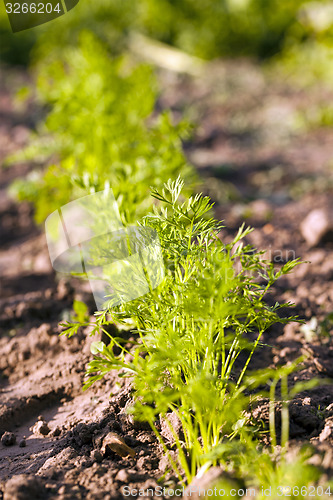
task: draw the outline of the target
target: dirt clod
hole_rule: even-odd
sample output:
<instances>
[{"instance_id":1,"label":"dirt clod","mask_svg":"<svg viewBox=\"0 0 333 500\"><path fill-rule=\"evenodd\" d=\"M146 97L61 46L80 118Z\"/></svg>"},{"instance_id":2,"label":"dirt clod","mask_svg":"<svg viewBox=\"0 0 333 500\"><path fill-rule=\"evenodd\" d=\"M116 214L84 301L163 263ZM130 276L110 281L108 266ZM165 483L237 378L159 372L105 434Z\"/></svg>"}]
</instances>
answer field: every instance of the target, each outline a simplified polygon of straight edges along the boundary
<instances>
[{"instance_id":1,"label":"dirt clod","mask_svg":"<svg viewBox=\"0 0 333 500\"><path fill-rule=\"evenodd\" d=\"M45 436L49 434L50 433L50 429L47 423L48 422L46 422L42 420L38 420L34 426L33 426L32 430L35 435L41 435Z\"/></svg>"},{"instance_id":2,"label":"dirt clod","mask_svg":"<svg viewBox=\"0 0 333 500\"><path fill-rule=\"evenodd\" d=\"M12 432L5 432L1 438L1 441L4 446L11 446L15 444L16 442L16 437L14 433Z\"/></svg>"},{"instance_id":3,"label":"dirt clod","mask_svg":"<svg viewBox=\"0 0 333 500\"><path fill-rule=\"evenodd\" d=\"M121 469L117 474L115 478L117 480L124 483L128 483L129 477L127 471L125 469Z\"/></svg>"},{"instance_id":4,"label":"dirt clod","mask_svg":"<svg viewBox=\"0 0 333 500\"><path fill-rule=\"evenodd\" d=\"M53 429L52 430L50 433L50 434L52 437L56 437L60 435L61 434L61 430L58 426Z\"/></svg>"},{"instance_id":5,"label":"dirt clod","mask_svg":"<svg viewBox=\"0 0 333 500\"><path fill-rule=\"evenodd\" d=\"M100 463L102 462L103 458L103 457L100 451L98 450L94 450L92 453L92 457L95 462Z\"/></svg>"},{"instance_id":6,"label":"dirt clod","mask_svg":"<svg viewBox=\"0 0 333 500\"><path fill-rule=\"evenodd\" d=\"M126 470L127 469L120 469L115 477L115 480L118 481L125 483L128 483L136 479L137 473L134 469L130 469Z\"/></svg>"},{"instance_id":7,"label":"dirt clod","mask_svg":"<svg viewBox=\"0 0 333 500\"><path fill-rule=\"evenodd\" d=\"M199 475L194 478L192 482L185 490L184 498L190 497L193 500L198 500L202 498L208 498L208 496L203 493L213 489L213 491L215 487L223 489L227 486L235 488L236 490L242 486L228 476L228 475L222 468L218 467L212 467L202 476Z\"/></svg>"},{"instance_id":8,"label":"dirt clod","mask_svg":"<svg viewBox=\"0 0 333 500\"><path fill-rule=\"evenodd\" d=\"M46 491L42 480L35 476L31 476L23 474L21 475L13 476L6 484L4 493L3 500L44 500L46 497Z\"/></svg>"}]
</instances>

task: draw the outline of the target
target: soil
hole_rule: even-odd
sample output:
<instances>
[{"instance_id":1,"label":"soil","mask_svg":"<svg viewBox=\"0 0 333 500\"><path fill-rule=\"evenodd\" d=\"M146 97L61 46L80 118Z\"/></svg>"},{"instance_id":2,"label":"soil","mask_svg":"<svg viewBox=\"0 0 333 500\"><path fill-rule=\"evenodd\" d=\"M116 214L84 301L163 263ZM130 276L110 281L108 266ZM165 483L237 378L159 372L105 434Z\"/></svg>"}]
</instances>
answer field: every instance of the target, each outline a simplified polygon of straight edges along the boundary
<instances>
[{"instance_id":1,"label":"soil","mask_svg":"<svg viewBox=\"0 0 333 500\"><path fill-rule=\"evenodd\" d=\"M306 127L302 118L310 103L313 108L326 97L331 97L329 90L318 87L296 89L286 80L278 79L251 62L213 62L200 78L160 71L159 76L163 91L158 103L159 108L171 107L176 118L185 114L199 124L192 141L184 145L186 153L201 175L204 192L216 201L216 216L226 223L221 237L228 241L244 220L256 229L246 239L259 249L267 249L266 256L279 266L294 256L309 262L299 265L291 275L280 279L268 300L295 302L294 313L305 319L305 326L295 323L274 328L265 334L263 347L254 358L250 368L276 367L291 362L303 354L308 355L303 368L290 377L290 384L318 377L323 383L316 389L299 394L290 406L290 436L293 443L311 442L315 450L313 462L320 466L325 477L333 477L333 387L328 383L333 377L332 313L333 309L333 242L329 233L312 247L305 239L300 225L313 209L333 210L333 129ZM176 483L154 435L143 425L133 421L125 411L131 400L131 386L113 373L87 391L82 393L85 366L91 358L90 345L96 338L89 335L89 328L69 339L60 335L59 322L71 314L73 299L84 297L93 306L87 289L76 282L57 277L50 264L43 229L33 223L33 208L27 203L18 204L8 195L7 188L15 178L23 176L32 169L32 164L20 163L0 171L0 374L0 437L0 488L5 499L123 499L122 487L153 489L162 475L169 486ZM29 80L25 73L6 68L0 74L0 161L26 143L40 113L35 103L17 105L13 97L15 89ZM135 454L123 456L102 443L110 433L115 433ZM252 411L254 419L268 423L268 400L261 400Z\"/></svg>"}]
</instances>

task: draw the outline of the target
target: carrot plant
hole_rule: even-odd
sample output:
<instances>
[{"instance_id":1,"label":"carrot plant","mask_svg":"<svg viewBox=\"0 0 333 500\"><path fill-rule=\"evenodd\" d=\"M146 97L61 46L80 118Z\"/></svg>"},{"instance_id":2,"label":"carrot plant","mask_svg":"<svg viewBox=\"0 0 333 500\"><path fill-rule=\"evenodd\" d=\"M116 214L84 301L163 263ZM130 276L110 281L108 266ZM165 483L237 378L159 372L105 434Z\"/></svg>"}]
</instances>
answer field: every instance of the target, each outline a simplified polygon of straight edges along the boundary
<instances>
[{"instance_id":1,"label":"carrot plant","mask_svg":"<svg viewBox=\"0 0 333 500\"><path fill-rule=\"evenodd\" d=\"M261 347L262 334L273 324L294 321L296 317L281 318L277 311L291 304L268 305L264 298L279 277L290 272L297 264L297 260L288 262L280 270L275 270L273 264L262 260L262 253L241 242L252 229L242 226L231 243L226 244L218 237L223 225L209 215L213 205L209 198L198 194L187 199L182 198L183 182L179 178L175 181L168 181L161 191L152 189L152 195L158 202L152 213L141 220L141 225L151 227L158 232L164 257L165 273L164 281L146 295L116 307L96 313L95 331L100 329L107 334L107 325L114 323L120 326L131 324L137 335L137 340L130 351L121 339L110 336L110 343L96 342L91 346L94 358L88 365L85 389L114 369L118 369L121 374L132 378L136 402L132 410L137 419L148 420L167 454L167 447L155 422L160 414L173 435L179 453L177 462L171 461L180 479L184 470L188 482L205 464L215 463L206 458L219 446L223 435L233 432L232 427L239 419L241 395L245 391L244 378L255 350ZM66 324L64 334L71 335L81 326L79 322ZM179 424L185 449L175 429L175 419ZM238 359L242 353L242 363Z\"/></svg>"}]
</instances>

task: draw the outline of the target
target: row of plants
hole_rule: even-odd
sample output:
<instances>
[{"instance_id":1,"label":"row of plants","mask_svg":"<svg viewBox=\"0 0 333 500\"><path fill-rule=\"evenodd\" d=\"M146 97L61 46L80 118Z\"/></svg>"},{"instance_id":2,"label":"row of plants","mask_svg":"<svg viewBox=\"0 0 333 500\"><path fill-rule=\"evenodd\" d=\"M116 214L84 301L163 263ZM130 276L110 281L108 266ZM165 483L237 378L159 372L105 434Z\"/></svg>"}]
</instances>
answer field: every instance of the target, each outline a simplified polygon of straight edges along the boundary
<instances>
[{"instance_id":1,"label":"row of plants","mask_svg":"<svg viewBox=\"0 0 333 500\"><path fill-rule=\"evenodd\" d=\"M207 0L198 3L191 0L182 0L175 3L168 0L139 0L127 2L101 0L97 2L86 0L80 2L71 12L60 19L21 33L11 34L5 9L0 10L0 60L12 64L47 63L57 53L60 58L72 47L77 47L84 31L91 31L114 56L122 54L127 50L131 50L137 39L133 35L140 33L205 59L248 56L267 61L267 65L277 75L287 76L298 87L311 86L320 81L330 85L332 81L331 61L333 48L332 28L333 14L330 0L315 2L308 0L279 1L275 0ZM305 127L331 126L332 122L332 110L318 104L300 119Z\"/></svg>"},{"instance_id":2,"label":"row of plants","mask_svg":"<svg viewBox=\"0 0 333 500\"><path fill-rule=\"evenodd\" d=\"M112 57L105 45L89 32L82 32L77 48L69 48L63 56L57 53L45 64L39 65L36 89L38 101L49 111L26 148L8 160L10 162L24 159L35 163L35 168L26 179L16 180L11 190L21 199L26 199L34 203L36 222L41 223L55 209L84 194L103 190L107 185L112 188L125 223L134 222L149 209L149 186L159 186L171 176L176 177L180 173L190 185L195 182L197 176L183 154L182 141L190 135L191 125L185 121L174 123L168 111L154 111L158 95L157 83L152 68L147 65L138 65L125 56Z\"/></svg>"}]
</instances>

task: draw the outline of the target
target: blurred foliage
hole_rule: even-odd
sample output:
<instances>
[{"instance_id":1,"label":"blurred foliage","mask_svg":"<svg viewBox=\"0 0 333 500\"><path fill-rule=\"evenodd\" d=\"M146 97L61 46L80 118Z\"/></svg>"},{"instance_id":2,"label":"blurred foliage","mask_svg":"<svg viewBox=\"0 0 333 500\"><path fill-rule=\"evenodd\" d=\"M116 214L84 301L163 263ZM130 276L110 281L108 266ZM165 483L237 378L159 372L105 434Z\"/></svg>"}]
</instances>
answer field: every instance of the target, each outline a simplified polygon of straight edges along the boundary
<instances>
[{"instance_id":1,"label":"blurred foliage","mask_svg":"<svg viewBox=\"0 0 333 500\"><path fill-rule=\"evenodd\" d=\"M295 45L285 50L281 57L276 60L276 66L281 69L291 79L300 86L305 87L310 86L319 81L330 84L333 80L333 67L332 63L333 57L333 39L331 42L330 37L321 41L313 37L301 46Z\"/></svg>"},{"instance_id":2,"label":"blurred foliage","mask_svg":"<svg viewBox=\"0 0 333 500\"><path fill-rule=\"evenodd\" d=\"M319 80L324 82L331 83L333 79L333 67L332 63L333 53L333 6L331 1L322 1L306 2L298 13L298 22L302 32L307 34L302 44L295 43L300 34L296 32L286 45L282 57L278 58L277 63L279 67L296 81L303 86L312 85Z\"/></svg>"},{"instance_id":3,"label":"blurred foliage","mask_svg":"<svg viewBox=\"0 0 333 500\"><path fill-rule=\"evenodd\" d=\"M100 38L108 43L110 49L116 53L123 49L126 44L127 35L132 31L137 31L179 48L187 52L207 59L224 56L250 56L266 58L278 53L286 47L293 48L319 34L320 39L332 38L331 32L332 19L329 2L312 2L308 0L203 0L199 2L192 0L133 0L82 0L74 9L61 18L41 27L14 35L10 32L9 23L3 8L0 19L0 40L3 47L2 56L15 62L26 62L34 39L39 40L34 49L38 57L47 56L49 52L76 44L81 30L91 30Z\"/></svg>"},{"instance_id":4,"label":"blurred foliage","mask_svg":"<svg viewBox=\"0 0 333 500\"><path fill-rule=\"evenodd\" d=\"M176 2L165 0L158 2L151 0L142 1L141 13L143 30L148 34L165 42L176 46L188 52L204 58L212 58L222 56L238 56L251 55L261 57L270 56L280 50L289 31L296 21L297 11L305 0L291 0L287 1L271 0L206 0L199 2L192 0L180 0Z\"/></svg>"},{"instance_id":5,"label":"blurred foliage","mask_svg":"<svg viewBox=\"0 0 333 500\"><path fill-rule=\"evenodd\" d=\"M77 46L82 32L89 31L95 34L96 37L107 45L109 51L114 55L118 55L125 51L127 36L130 30L135 29L138 19L137 4L138 0L133 1L125 0L81 0L77 6L71 11L61 18L61 22L54 22L48 23L48 29L39 38L38 42L34 48L32 60L39 61L48 58L50 53L54 54L56 52L62 53L66 47Z\"/></svg>"},{"instance_id":6,"label":"blurred foliage","mask_svg":"<svg viewBox=\"0 0 333 500\"><path fill-rule=\"evenodd\" d=\"M44 165L51 156L55 161L45 170L37 169L26 179L18 179L11 188L22 199L27 199L36 205L36 221L41 222L54 210L76 197L104 189L107 184L111 186L120 208L127 222L131 222L147 210L149 187L162 184L171 176L184 175L189 181L195 178L193 170L187 163L183 153L181 139L189 135L190 125L183 121L174 125L168 112L152 114L157 96L156 84L151 68L146 65L133 66L126 57L111 58L107 48L89 32L80 33L78 48L71 47L61 56L55 53L49 59L48 64L41 64L38 73L37 90L40 100L51 109L36 137L24 151L14 155L13 161L20 159L37 160Z\"/></svg>"},{"instance_id":7,"label":"blurred foliage","mask_svg":"<svg viewBox=\"0 0 333 500\"><path fill-rule=\"evenodd\" d=\"M11 31L10 24L3 4L1 1L0 8L0 61L15 65L24 65L28 62L32 48L36 42L38 30L29 30L14 34Z\"/></svg>"}]
</instances>

